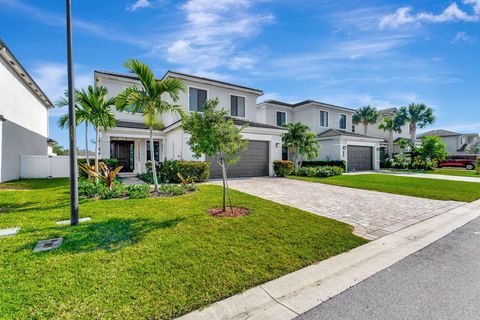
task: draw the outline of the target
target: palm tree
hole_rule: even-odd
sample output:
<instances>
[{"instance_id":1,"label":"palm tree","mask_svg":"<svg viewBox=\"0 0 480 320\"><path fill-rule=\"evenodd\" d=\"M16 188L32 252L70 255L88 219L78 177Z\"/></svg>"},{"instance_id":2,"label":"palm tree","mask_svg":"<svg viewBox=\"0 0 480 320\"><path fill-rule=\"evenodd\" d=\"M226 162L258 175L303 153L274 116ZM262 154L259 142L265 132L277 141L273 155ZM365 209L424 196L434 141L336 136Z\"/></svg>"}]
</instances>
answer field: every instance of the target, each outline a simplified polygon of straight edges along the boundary
<instances>
[{"instance_id":1,"label":"palm tree","mask_svg":"<svg viewBox=\"0 0 480 320\"><path fill-rule=\"evenodd\" d=\"M178 101L180 91L185 92L185 84L179 79L173 78L169 78L161 80L156 80L150 68L143 63L135 59L130 59L124 64L129 71L137 76L142 85L142 89L134 86L124 89L117 98L117 109L120 111L127 111L133 113L142 113L145 118L145 121L150 130L150 159L152 159L152 172L155 188L155 192L158 192L158 181L156 171L154 152L153 134L153 130L162 126L161 122L158 118L163 114L169 112L179 114L182 118L184 114L182 106L169 103L161 99L163 94L168 94L174 102Z\"/></svg>"},{"instance_id":2,"label":"palm tree","mask_svg":"<svg viewBox=\"0 0 480 320\"><path fill-rule=\"evenodd\" d=\"M403 123L401 123L401 119L397 116L393 118L388 117L383 119L383 122L379 124L378 128L385 131L388 131L389 135L387 141L388 139L388 151L389 159L392 159L393 156L394 132L399 133L401 133Z\"/></svg>"},{"instance_id":3,"label":"palm tree","mask_svg":"<svg viewBox=\"0 0 480 320\"><path fill-rule=\"evenodd\" d=\"M410 141L412 148L415 146L416 136L416 132L417 128L423 128L430 124L434 123L435 119L432 109L423 103L419 104L412 103L408 107L404 107L400 108L399 113L399 119L404 123L409 123L410 137L411 137Z\"/></svg>"},{"instance_id":4,"label":"palm tree","mask_svg":"<svg viewBox=\"0 0 480 320\"><path fill-rule=\"evenodd\" d=\"M85 123L85 140L86 160L89 164L89 158L88 137L89 111L86 106L79 105L76 100L75 108L75 112L76 126L80 125L82 122ZM58 107L63 107L68 106L68 91L65 91L64 96L59 98L55 104ZM59 118L58 122L58 126L63 129L67 128L69 123L69 115L65 114ZM75 98L77 101L76 97Z\"/></svg>"},{"instance_id":5,"label":"palm tree","mask_svg":"<svg viewBox=\"0 0 480 320\"><path fill-rule=\"evenodd\" d=\"M95 128L95 171L98 172L99 148L99 131L101 127L106 131L116 125L116 120L111 108L114 107L116 102L116 97L107 98L108 90L102 86L94 88L93 86L88 86L87 90L77 90L75 95L79 105L82 106L89 111L88 120Z\"/></svg>"},{"instance_id":6,"label":"palm tree","mask_svg":"<svg viewBox=\"0 0 480 320\"><path fill-rule=\"evenodd\" d=\"M293 154L295 168L297 168L301 163L304 156L310 159L318 156L318 148L319 146L315 134L309 131L310 130L308 126L301 123L290 123L285 125L288 130L289 131L282 136L283 144L287 146L291 154Z\"/></svg>"},{"instance_id":7,"label":"palm tree","mask_svg":"<svg viewBox=\"0 0 480 320\"><path fill-rule=\"evenodd\" d=\"M373 124L377 122L379 115L378 111L374 108L370 106L364 106L357 110L357 112L353 115L352 120L354 124L357 124L362 123L364 127L364 134L367 135L368 126L369 124Z\"/></svg>"}]
</instances>

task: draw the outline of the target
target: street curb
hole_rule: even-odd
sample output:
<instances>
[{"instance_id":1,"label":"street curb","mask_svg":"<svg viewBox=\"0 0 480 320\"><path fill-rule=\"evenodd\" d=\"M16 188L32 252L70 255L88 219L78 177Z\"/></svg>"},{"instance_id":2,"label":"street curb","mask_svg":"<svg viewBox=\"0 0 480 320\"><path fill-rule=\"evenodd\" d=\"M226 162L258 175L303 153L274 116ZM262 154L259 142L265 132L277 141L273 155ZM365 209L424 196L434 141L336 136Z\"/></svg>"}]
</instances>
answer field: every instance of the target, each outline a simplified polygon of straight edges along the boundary
<instances>
[{"instance_id":1,"label":"street curb","mask_svg":"<svg viewBox=\"0 0 480 320\"><path fill-rule=\"evenodd\" d=\"M203 309L194 311L176 319L181 320L216 319L292 319L375 274L434 242L476 218L480 216L480 200L477 200L391 234L344 253L296 271L213 304Z\"/></svg>"}]
</instances>

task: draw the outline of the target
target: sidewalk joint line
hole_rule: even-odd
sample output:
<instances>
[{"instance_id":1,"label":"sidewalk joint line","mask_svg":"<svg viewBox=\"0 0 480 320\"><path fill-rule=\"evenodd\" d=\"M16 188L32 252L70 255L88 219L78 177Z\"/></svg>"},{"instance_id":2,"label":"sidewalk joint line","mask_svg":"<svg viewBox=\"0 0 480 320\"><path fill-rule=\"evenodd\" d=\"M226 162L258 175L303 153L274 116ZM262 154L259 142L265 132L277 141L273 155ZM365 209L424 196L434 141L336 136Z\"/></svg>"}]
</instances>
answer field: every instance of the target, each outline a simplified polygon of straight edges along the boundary
<instances>
[{"instance_id":1,"label":"sidewalk joint line","mask_svg":"<svg viewBox=\"0 0 480 320\"><path fill-rule=\"evenodd\" d=\"M272 296L268 291L263 288L264 287L260 285L259 287L273 300L277 303L289 310L296 314L297 316L300 315L299 313L282 303Z\"/></svg>"}]
</instances>

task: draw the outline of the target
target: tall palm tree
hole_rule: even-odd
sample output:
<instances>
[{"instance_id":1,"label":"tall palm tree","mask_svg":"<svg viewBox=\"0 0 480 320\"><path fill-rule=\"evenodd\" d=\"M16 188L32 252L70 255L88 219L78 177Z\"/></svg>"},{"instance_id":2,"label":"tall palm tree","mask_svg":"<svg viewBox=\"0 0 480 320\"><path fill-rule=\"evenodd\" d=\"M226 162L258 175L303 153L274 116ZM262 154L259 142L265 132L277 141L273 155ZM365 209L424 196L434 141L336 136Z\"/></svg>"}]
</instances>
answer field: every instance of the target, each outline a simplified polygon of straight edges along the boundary
<instances>
[{"instance_id":1,"label":"tall palm tree","mask_svg":"<svg viewBox=\"0 0 480 320\"><path fill-rule=\"evenodd\" d=\"M353 115L352 120L354 124L357 124L362 123L364 127L364 134L367 135L368 130L368 126L369 124L373 124L377 122L379 115L379 114L376 108L369 106L364 106L357 110L357 112Z\"/></svg>"},{"instance_id":2,"label":"tall palm tree","mask_svg":"<svg viewBox=\"0 0 480 320\"><path fill-rule=\"evenodd\" d=\"M385 131L388 131L389 135L387 141L388 139L388 151L389 159L392 159L393 155L394 135L395 131L397 133L401 133L403 124L398 116L397 116L393 118L388 117L383 119L383 122L379 124L378 128Z\"/></svg>"},{"instance_id":3,"label":"tall palm tree","mask_svg":"<svg viewBox=\"0 0 480 320\"><path fill-rule=\"evenodd\" d=\"M89 110L88 120L95 128L95 171L98 172L99 150L99 131L101 127L106 131L116 126L116 120L111 107L115 107L116 97L107 98L108 90L102 86L94 88L93 86L88 86L87 90L81 89L82 90L77 90L75 95L79 105L83 106L85 109Z\"/></svg>"},{"instance_id":4,"label":"tall palm tree","mask_svg":"<svg viewBox=\"0 0 480 320\"><path fill-rule=\"evenodd\" d=\"M145 121L150 131L150 157L153 163L152 168L152 172L155 188L155 192L158 192L158 181L156 171L154 152L153 134L153 130L162 126L161 122L158 118L163 114L168 112L178 114L183 117L184 113L182 106L165 102L162 98L162 94L168 94L174 102L178 101L179 93L186 90L184 83L179 79L173 78L169 78L161 80L156 80L150 68L140 61L133 59L129 59L124 65L129 71L137 76L142 85L141 89L134 86L124 89L117 98L117 109L120 111L127 111L133 113L142 113L145 118Z\"/></svg>"},{"instance_id":5,"label":"tall palm tree","mask_svg":"<svg viewBox=\"0 0 480 320\"><path fill-rule=\"evenodd\" d=\"M435 122L435 117L432 109L423 103L419 104L412 103L407 107L403 107L399 109L399 116L401 120L405 123L409 123L410 137L410 141L412 148L415 146L416 136L416 132L417 128L423 128Z\"/></svg>"},{"instance_id":6,"label":"tall palm tree","mask_svg":"<svg viewBox=\"0 0 480 320\"><path fill-rule=\"evenodd\" d=\"M76 127L82 123L86 124L85 125L85 140L86 160L88 164L89 162L88 134L89 115L90 113L88 109L85 108L88 106L84 106L77 104L78 100L75 96L76 101L75 106L75 111ZM64 96L59 98L54 104L58 107L63 107L68 106L68 91L65 91ZM65 114L59 118L58 122L58 126L63 129L67 128L69 123L69 115Z\"/></svg>"},{"instance_id":7,"label":"tall palm tree","mask_svg":"<svg viewBox=\"0 0 480 320\"><path fill-rule=\"evenodd\" d=\"M307 158L312 158L318 156L318 142L315 135L308 130L310 130L308 126L301 123L289 123L285 125L288 130L289 131L282 136L283 144L288 147L289 153L293 154L295 168L297 168L301 163L303 156L307 156Z\"/></svg>"}]
</instances>

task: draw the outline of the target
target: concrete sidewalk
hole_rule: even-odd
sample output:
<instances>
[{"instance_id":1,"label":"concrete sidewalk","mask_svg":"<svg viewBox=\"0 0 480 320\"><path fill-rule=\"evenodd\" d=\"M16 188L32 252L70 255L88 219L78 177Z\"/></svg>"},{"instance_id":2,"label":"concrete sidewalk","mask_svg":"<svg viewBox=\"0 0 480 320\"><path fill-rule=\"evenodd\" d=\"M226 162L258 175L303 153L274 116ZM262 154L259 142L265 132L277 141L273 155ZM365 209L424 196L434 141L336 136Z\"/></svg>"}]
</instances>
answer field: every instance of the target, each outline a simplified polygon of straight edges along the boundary
<instances>
[{"instance_id":1,"label":"concrete sidewalk","mask_svg":"<svg viewBox=\"0 0 480 320\"><path fill-rule=\"evenodd\" d=\"M205 309L196 311L178 318L182 320L205 319L292 319L375 274L439 239L476 218L480 216L480 200L457 208L394 233L347 252L289 274L213 304Z\"/></svg>"},{"instance_id":2,"label":"concrete sidewalk","mask_svg":"<svg viewBox=\"0 0 480 320\"><path fill-rule=\"evenodd\" d=\"M397 176L408 177L421 178L434 179L443 180L456 181L471 182L480 183L480 175L478 178L474 177L453 176L437 174L414 173L410 172L404 172L384 171L380 171L376 173L378 173L392 175Z\"/></svg>"}]
</instances>

